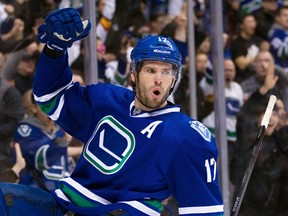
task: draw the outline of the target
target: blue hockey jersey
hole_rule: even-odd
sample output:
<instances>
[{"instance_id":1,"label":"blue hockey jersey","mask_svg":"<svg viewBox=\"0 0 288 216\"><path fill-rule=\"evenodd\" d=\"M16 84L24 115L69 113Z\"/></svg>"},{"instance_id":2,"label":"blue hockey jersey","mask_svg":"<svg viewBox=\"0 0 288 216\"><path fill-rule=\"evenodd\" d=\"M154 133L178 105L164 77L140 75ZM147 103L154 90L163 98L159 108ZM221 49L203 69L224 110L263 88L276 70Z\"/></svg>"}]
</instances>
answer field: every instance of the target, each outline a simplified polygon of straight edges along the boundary
<instances>
[{"instance_id":1,"label":"blue hockey jersey","mask_svg":"<svg viewBox=\"0 0 288 216\"><path fill-rule=\"evenodd\" d=\"M67 55L53 59L42 53L38 63L34 86L34 95L35 99L42 109L65 130L70 134L85 143L83 152L71 176L60 180L59 189L55 190L54 194L63 207L84 215L101 215L116 209L122 209L135 216L148 215L160 215L163 208L161 201L172 195L177 200L180 215L223 215L223 206L220 189L218 185L217 158L218 153L216 144L208 129L201 123L181 113L179 106L171 105L149 112L144 112L136 109L134 105L134 93L126 88L110 84L97 84L84 87L72 82L72 78Z\"/></svg>"},{"instance_id":2,"label":"blue hockey jersey","mask_svg":"<svg viewBox=\"0 0 288 216\"><path fill-rule=\"evenodd\" d=\"M25 158L27 165L25 169L21 171L19 178L19 183L36 187L41 187L41 183L45 185L48 190L55 190L58 186L59 180L69 175L69 167L67 153L67 146L63 147L57 143L61 142L64 132L60 127L56 125L53 131L47 131L43 125L35 116L29 116L20 123L15 133L14 137L14 141L19 143L20 145L23 156ZM34 176L32 172L36 172L38 177ZM40 183L36 181L42 181Z\"/></svg>"}]
</instances>

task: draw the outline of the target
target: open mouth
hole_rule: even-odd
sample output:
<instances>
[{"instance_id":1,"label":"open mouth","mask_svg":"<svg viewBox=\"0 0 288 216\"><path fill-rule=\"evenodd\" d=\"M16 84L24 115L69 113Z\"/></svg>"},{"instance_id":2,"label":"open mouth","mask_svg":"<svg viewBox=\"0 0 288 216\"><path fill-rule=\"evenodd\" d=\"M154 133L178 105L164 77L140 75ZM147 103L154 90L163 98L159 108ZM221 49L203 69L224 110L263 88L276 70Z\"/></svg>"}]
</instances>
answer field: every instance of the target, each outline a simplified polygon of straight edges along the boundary
<instances>
[{"instance_id":1,"label":"open mouth","mask_svg":"<svg viewBox=\"0 0 288 216\"><path fill-rule=\"evenodd\" d=\"M153 93L154 95L159 96L160 95L160 91L158 90L154 90Z\"/></svg>"}]
</instances>

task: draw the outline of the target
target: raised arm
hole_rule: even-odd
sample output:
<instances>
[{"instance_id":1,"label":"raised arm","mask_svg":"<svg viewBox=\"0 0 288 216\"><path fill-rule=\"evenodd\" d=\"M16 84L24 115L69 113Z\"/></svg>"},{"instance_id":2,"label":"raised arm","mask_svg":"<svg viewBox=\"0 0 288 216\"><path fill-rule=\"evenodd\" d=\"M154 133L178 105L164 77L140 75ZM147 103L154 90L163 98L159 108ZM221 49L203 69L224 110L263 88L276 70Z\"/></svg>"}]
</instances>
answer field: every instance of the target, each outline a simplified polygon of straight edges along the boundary
<instances>
[{"instance_id":1,"label":"raised arm","mask_svg":"<svg viewBox=\"0 0 288 216\"><path fill-rule=\"evenodd\" d=\"M61 126L64 130L71 132L73 126L74 130L80 130L73 125L78 125L75 119L71 119L68 113L69 113L76 117L78 110L82 109L84 105L80 103L81 98L82 96L80 91L75 90L73 98L67 103L68 88L71 90L72 84L72 73L68 63L68 58L67 49L72 46L73 42L85 38L88 34L91 27L89 20L82 21L81 17L77 10L73 8L65 8L51 13L46 17L45 21L38 29L37 40L45 44L44 49L40 56L37 66L34 80L33 89L34 97L40 108ZM68 110L61 116L61 120L59 120L62 109ZM76 100L79 106L77 108L75 102ZM70 103L66 109L66 104ZM82 115L83 122L85 120Z\"/></svg>"}]
</instances>

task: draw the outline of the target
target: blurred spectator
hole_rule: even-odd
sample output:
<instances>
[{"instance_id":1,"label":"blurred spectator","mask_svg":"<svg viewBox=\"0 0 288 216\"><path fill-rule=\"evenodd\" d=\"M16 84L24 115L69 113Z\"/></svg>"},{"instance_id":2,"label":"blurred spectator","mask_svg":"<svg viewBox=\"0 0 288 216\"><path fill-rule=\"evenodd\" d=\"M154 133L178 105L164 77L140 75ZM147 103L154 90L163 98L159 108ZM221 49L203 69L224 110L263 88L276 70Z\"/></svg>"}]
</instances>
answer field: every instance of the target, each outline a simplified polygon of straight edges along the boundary
<instances>
[{"instance_id":1,"label":"blurred spectator","mask_svg":"<svg viewBox=\"0 0 288 216\"><path fill-rule=\"evenodd\" d=\"M202 89L199 84L201 80L206 72L208 64L208 56L204 53L198 53L197 52L195 61L196 65L196 80L197 88L196 86L197 94L197 120L202 121L202 119L212 112L213 108L213 102L206 97ZM183 69L182 74L182 78L174 93L174 97L175 103L180 105L181 107L181 111L188 115L190 115L190 99L189 76L189 71L187 67Z\"/></svg>"},{"instance_id":2,"label":"blurred spectator","mask_svg":"<svg viewBox=\"0 0 288 216\"><path fill-rule=\"evenodd\" d=\"M256 57L254 64L254 68L255 74L249 78L240 83L243 89L246 101L252 93L259 90L264 94L268 93L274 94L280 99L287 101L286 89L287 81L287 77L285 76L275 68L274 60L273 57L269 51L260 51Z\"/></svg>"},{"instance_id":3,"label":"blurred spectator","mask_svg":"<svg viewBox=\"0 0 288 216\"><path fill-rule=\"evenodd\" d=\"M253 70L251 70L251 65L253 62L260 49L268 49L268 46L262 42L264 41L260 37L256 36L255 33L257 23L254 16L251 14L245 14L240 19L237 33L233 37L231 41L230 47L231 51L231 56L236 66L236 80L239 84L243 80L253 75Z\"/></svg>"},{"instance_id":4,"label":"blurred spectator","mask_svg":"<svg viewBox=\"0 0 288 216\"><path fill-rule=\"evenodd\" d=\"M13 74L12 74L10 78L8 78L15 87L20 91L21 95L22 95L28 90L32 88L34 79L34 73L37 61L40 53L36 52L32 54L31 54L27 52L24 53L23 53L17 66L17 71Z\"/></svg>"},{"instance_id":5,"label":"blurred spectator","mask_svg":"<svg viewBox=\"0 0 288 216\"><path fill-rule=\"evenodd\" d=\"M250 215L257 216L264 215L268 216L281 215L287 215L288 211L288 196L288 188L286 183L288 175L288 158L284 153L281 145L287 146L287 142L279 143L279 139L276 139L275 134L277 133L276 128L278 124L279 118L276 104L276 109L272 113L266 132L266 136L264 140L251 176L239 214L242 216ZM250 97L241 111L240 127L245 130L246 141L242 140L239 143L239 155L241 154L243 164L241 169L238 169L236 172L240 173L241 178L238 182L242 181L243 174L251 156L254 145L254 141L267 104L269 95L262 95L260 96L256 94Z\"/></svg>"},{"instance_id":6,"label":"blurred spectator","mask_svg":"<svg viewBox=\"0 0 288 216\"><path fill-rule=\"evenodd\" d=\"M75 69L72 69L73 78L73 82L79 82L80 85L84 86L85 84L85 80L84 76L85 77L83 73L82 72Z\"/></svg>"},{"instance_id":7,"label":"blurred spectator","mask_svg":"<svg viewBox=\"0 0 288 216\"><path fill-rule=\"evenodd\" d=\"M1 24L0 29L0 33L3 34L7 33L12 27L13 26L13 22L15 9L13 6L13 5L5 3L5 2L0 1L0 20Z\"/></svg>"},{"instance_id":8,"label":"blurred spectator","mask_svg":"<svg viewBox=\"0 0 288 216\"><path fill-rule=\"evenodd\" d=\"M285 73L287 77L288 75L288 50L287 46L288 40L288 5L280 7L279 7L276 14L275 21L269 32L269 40L271 45L270 48L272 54L275 60L276 67L282 69Z\"/></svg>"},{"instance_id":9,"label":"blurred spectator","mask_svg":"<svg viewBox=\"0 0 288 216\"><path fill-rule=\"evenodd\" d=\"M2 73L3 75L2 70L3 69L6 59L6 58L0 51L0 75Z\"/></svg>"},{"instance_id":10,"label":"blurred spectator","mask_svg":"<svg viewBox=\"0 0 288 216\"><path fill-rule=\"evenodd\" d=\"M156 15L163 14L167 14L168 8L168 4L169 0L146 0L147 7L146 8L145 13L147 17L150 17L150 19Z\"/></svg>"},{"instance_id":11,"label":"blurred spectator","mask_svg":"<svg viewBox=\"0 0 288 216\"><path fill-rule=\"evenodd\" d=\"M238 83L234 81L236 75L236 71L235 66L232 60L226 59L224 62L225 96L226 100L226 121L227 135L228 141L231 141L231 144L237 140L236 133L236 122L237 122L236 118L239 111L244 101L244 96L242 88ZM204 76L200 82L201 89L202 87L204 94L208 97L213 97L214 88L213 85L213 79L211 84L211 81ZM213 110L207 117L202 120L202 123L207 126L210 131L215 135L215 114Z\"/></svg>"},{"instance_id":12,"label":"blurred spectator","mask_svg":"<svg viewBox=\"0 0 288 216\"><path fill-rule=\"evenodd\" d=\"M288 114L284 103L283 100L279 99L277 99L275 107L276 105L277 109L277 112L279 117L279 121L276 128L277 131L284 127L288 126L288 117L287 113Z\"/></svg>"},{"instance_id":13,"label":"blurred spectator","mask_svg":"<svg viewBox=\"0 0 288 216\"><path fill-rule=\"evenodd\" d=\"M26 164L26 162L22 155L21 149L19 143L15 143L14 146L16 157L16 161L14 164L9 160L10 161L4 160L0 160L0 182L7 182L18 183L19 179L19 175L21 171L25 168Z\"/></svg>"},{"instance_id":14,"label":"blurred spectator","mask_svg":"<svg viewBox=\"0 0 288 216\"><path fill-rule=\"evenodd\" d=\"M137 40L133 37L127 32L123 33L123 32L119 34L120 47L117 49L110 50L110 54L106 55L106 59L109 59L107 58L108 56L110 60L106 62L105 76L107 80L107 82L109 82L126 87L128 86L129 80L130 69L131 61L130 54ZM115 56L115 59L111 57Z\"/></svg>"},{"instance_id":15,"label":"blurred spectator","mask_svg":"<svg viewBox=\"0 0 288 216\"><path fill-rule=\"evenodd\" d=\"M5 31L0 34L0 51L4 53L8 53L11 52L17 48L24 38L24 23L22 19L12 17L8 24L7 29L5 29ZM11 25L10 23L11 21Z\"/></svg>"},{"instance_id":16,"label":"blurred spectator","mask_svg":"<svg viewBox=\"0 0 288 216\"><path fill-rule=\"evenodd\" d=\"M229 36L230 37L231 37L235 34L237 29L236 29L239 17L238 13L240 12L239 7L240 9L240 1L238 0L231 0L229 1L222 1L223 3L223 10L224 8L223 19L224 17L223 24L224 32L227 32Z\"/></svg>"},{"instance_id":17,"label":"blurred spectator","mask_svg":"<svg viewBox=\"0 0 288 216\"><path fill-rule=\"evenodd\" d=\"M257 25L255 34L260 37L264 40L268 41L268 33L270 29L274 22L275 18L276 11L278 7L278 0L262 0L261 8L254 13L255 18L257 21Z\"/></svg>"},{"instance_id":18,"label":"blurred spectator","mask_svg":"<svg viewBox=\"0 0 288 216\"><path fill-rule=\"evenodd\" d=\"M24 108L25 106L27 117L22 121L21 121L14 135L14 141L20 144L23 156L26 161L26 167L20 174L20 183L50 190L55 189L59 179L69 175L70 171L68 162L67 147L71 139L61 128L44 113L43 113L35 102L33 96L31 88L30 90L26 91L22 97Z\"/></svg>"},{"instance_id":19,"label":"blurred spectator","mask_svg":"<svg viewBox=\"0 0 288 216\"><path fill-rule=\"evenodd\" d=\"M240 8L239 8L241 13L250 14L259 10L261 7L262 0L240 0Z\"/></svg>"},{"instance_id":20,"label":"blurred spectator","mask_svg":"<svg viewBox=\"0 0 288 216\"><path fill-rule=\"evenodd\" d=\"M79 10L81 10L83 6L83 1L81 0L57 0L58 3L59 1L58 5L58 9L63 8L71 7L75 8ZM105 1L104 2L105 4Z\"/></svg>"},{"instance_id":21,"label":"blurred spectator","mask_svg":"<svg viewBox=\"0 0 288 216\"><path fill-rule=\"evenodd\" d=\"M99 18L96 26L97 36L99 39L100 40L104 42L106 41L107 34L110 29L112 25L112 20L114 16L116 5L116 1L114 0L100 0L98 3L98 8Z\"/></svg>"},{"instance_id":22,"label":"blurred spectator","mask_svg":"<svg viewBox=\"0 0 288 216\"><path fill-rule=\"evenodd\" d=\"M153 35L160 35L160 34L166 25L166 21L165 23L166 17L166 13L159 13L152 15L150 18L150 24L149 22L150 29L149 33Z\"/></svg>"},{"instance_id":23,"label":"blurred spectator","mask_svg":"<svg viewBox=\"0 0 288 216\"><path fill-rule=\"evenodd\" d=\"M32 57L34 53L35 55L35 59L38 52L39 54L39 50L41 50L40 46L38 46L38 43L29 41L29 43L25 44L25 47L21 47L20 49L11 53L6 54L5 57L5 63L2 70L3 75L8 81L12 81L12 79L14 75L18 69L19 62L23 55L27 56L31 55Z\"/></svg>"},{"instance_id":24,"label":"blurred spectator","mask_svg":"<svg viewBox=\"0 0 288 216\"><path fill-rule=\"evenodd\" d=\"M288 156L288 147L287 143L288 135L288 113L286 109L285 105L282 100L278 99L276 102L277 112L279 117L279 121L276 128L274 129L276 130L275 137L276 138L278 142L280 147L285 155Z\"/></svg>"},{"instance_id":25,"label":"blurred spectator","mask_svg":"<svg viewBox=\"0 0 288 216\"><path fill-rule=\"evenodd\" d=\"M171 22L166 25L163 29L160 35L166 36L172 38L182 55L182 62L183 66L185 66L188 55L188 43L187 39L188 35L188 29L187 8L187 4L185 0L183 3L181 12L175 16L174 17L171 21ZM168 17L164 18L167 19L167 18Z\"/></svg>"},{"instance_id":26,"label":"blurred spectator","mask_svg":"<svg viewBox=\"0 0 288 216\"><path fill-rule=\"evenodd\" d=\"M24 116L24 110L22 105L21 96L18 90L14 86L9 86L6 80L0 72L0 160L10 161L12 156L10 144L12 140L14 131L16 130L17 126L20 121Z\"/></svg>"},{"instance_id":27,"label":"blurred spectator","mask_svg":"<svg viewBox=\"0 0 288 216\"><path fill-rule=\"evenodd\" d=\"M147 34L150 30L148 25L149 17L146 16L145 13L147 6L147 0L116 0L116 6L115 13L112 21L112 25L107 37L111 40L107 43L112 44L113 47L117 47L118 40L115 40L114 34L118 34L118 32L129 32L130 35L134 37L141 37ZM109 45L107 45L107 46L110 51Z\"/></svg>"}]
</instances>

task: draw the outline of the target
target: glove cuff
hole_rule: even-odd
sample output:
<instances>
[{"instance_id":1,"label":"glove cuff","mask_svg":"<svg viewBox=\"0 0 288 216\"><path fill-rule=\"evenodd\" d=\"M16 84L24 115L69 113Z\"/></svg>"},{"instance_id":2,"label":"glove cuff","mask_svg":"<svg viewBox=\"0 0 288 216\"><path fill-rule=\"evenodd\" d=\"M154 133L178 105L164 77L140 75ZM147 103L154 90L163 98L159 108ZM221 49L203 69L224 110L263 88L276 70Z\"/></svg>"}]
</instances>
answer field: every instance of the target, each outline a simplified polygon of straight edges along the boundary
<instances>
[{"instance_id":1,"label":"glove cuff","mask_svg":"<svg viewBox=\"0 0 288 216\"><path fill-rule=\"evenodd\" d=\"M49 43L47 43L50 48L59 52L65 53L67 49L68 45L69 47L68 43L66 44L62 43L64 42L62 41L55 36L52 36L54 37L47 42Z\"/></svg>"},{"instance_id":2,"label":"glove cuff","mask_svg":"<svg viewBox=\"0 0 288 216\"><path fill-rule=\"evenodd\" d=\"M44 47L44 50L43 48L45 55L46 55L51 58L57 58L62 56L67 52L65 51L63 52L57 51L49 46L47 43Z\"/></svg>"}]
</instances>

